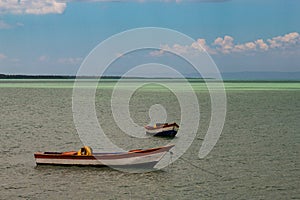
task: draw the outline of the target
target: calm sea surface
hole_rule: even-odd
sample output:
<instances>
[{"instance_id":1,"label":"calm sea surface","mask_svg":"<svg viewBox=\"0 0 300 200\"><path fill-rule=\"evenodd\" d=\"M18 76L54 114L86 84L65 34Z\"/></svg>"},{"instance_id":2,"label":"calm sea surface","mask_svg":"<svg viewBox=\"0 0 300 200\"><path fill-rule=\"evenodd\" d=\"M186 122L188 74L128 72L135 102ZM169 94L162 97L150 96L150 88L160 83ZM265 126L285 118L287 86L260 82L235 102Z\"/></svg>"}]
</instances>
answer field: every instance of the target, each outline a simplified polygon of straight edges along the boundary
<instances>
[{"instance_id":1,"label":"calm sea surface","mask_svg":"<svg viewBox=\"0 0 300 200\"><path fill-rule=\"evenodd\" d=\"M0 82L0 135L1 141L0 168L0 199L138 199L300 199L300 84L262 83L258 86L253 83L234 83L228 84L227 97L227 115L225 125L221 136L217 144L210 154L203 159L198 159L198 152L208 127L210 116L210 100L209 93L204 89L195 89L200 104L201 116L200 126L196 137L191 146L182 157L163 170L145 173L129 173L113 170L108 168L35 166L33 153L37 151L66 151L79 149L82 145L73 122L72 105L72 93L71 84L67 82L54 82L44 83L36 82L28 83ZM96 97L96 108L99 121L105 132L112 142L125 149L144 148L167 144L170 140L159 138L138 139L124 134L114 122L110 106L110 99L113 90L109 87L104 87L97 90ZM133 120L141 126L149 123L148 111L152 104L161 104L166 108L168 115L168 121L180 122L180 111L179 104L175 96L171 92L155 86L137 90L130 101L130 113ZM198 87L196 82L193 87Z\"/></svg>"}]
</instances>

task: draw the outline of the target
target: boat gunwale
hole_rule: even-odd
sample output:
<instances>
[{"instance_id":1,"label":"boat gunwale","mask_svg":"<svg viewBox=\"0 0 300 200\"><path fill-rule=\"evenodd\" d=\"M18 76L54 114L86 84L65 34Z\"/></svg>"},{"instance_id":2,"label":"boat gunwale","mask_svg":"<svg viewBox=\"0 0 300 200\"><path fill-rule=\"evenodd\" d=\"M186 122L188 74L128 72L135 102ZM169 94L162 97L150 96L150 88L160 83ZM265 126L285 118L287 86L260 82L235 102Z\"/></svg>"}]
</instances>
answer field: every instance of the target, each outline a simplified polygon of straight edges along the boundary
<instances>
[{"instance_id":1,"label":"boat gunwale","mask_svg":"<svg viewBox=\"0 0 300 200\"><path fill-rule=\"evenodd\" d=\"M170 145L166 146L148 149L135 150L131 150L127 152L115 153L93 153L93 155L85 156L87 155L66 155L62 154L65 152L38 152L34 153L34 157L40 159L60 159L89 160L98 160L123 159L135 157L140 157L169 151L175 145Z\"/></svg>"},{"instance_id":2,"label":"boat gunwale","mask_svg":"<svg viewBox=\"0 0 300 200\"><path fill-rule=\"evenodd\" d=\"M157 130L166 128L173 127L179 128L179 125L178 124L174 122L175 123L168 124L164 124L156 127L152 126L145 126L144 128L147 130Z\"/></svg>"}]
</instances>

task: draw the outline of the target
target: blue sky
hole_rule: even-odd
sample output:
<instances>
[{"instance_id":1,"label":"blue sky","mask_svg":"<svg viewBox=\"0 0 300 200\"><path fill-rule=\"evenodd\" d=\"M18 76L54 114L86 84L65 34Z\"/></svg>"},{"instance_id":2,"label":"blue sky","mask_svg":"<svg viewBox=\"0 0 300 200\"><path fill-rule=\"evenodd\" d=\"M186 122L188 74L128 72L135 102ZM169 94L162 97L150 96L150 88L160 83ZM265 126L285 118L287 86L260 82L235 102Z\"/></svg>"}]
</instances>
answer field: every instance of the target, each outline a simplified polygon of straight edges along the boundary
<instances>
[{"instance_id":1,"label":"blue sky","mask_svg":"<svg viewBox=\"0 0 300 200\"><path fill-rule=\"evenodd\" d=\"M201 45L206 49L222 72L261 71L278 71L287 72L300 71L300 1L294 0L269 0L263 1L259 0L197 1L167 1L163 0L149 1L109 1L93 0L89 1L55 0L40 1L36 0L0 0L0 73L15 74L75 74L83 60L95 46L112 35L129 29L141 27L160 27L173 29L181 32L193 38L196 42L187 47L169 44L167 48L176 48L187 53L197 50L197 46ZM145 52L143 58L145 63L156 56L161 60L165 53ZM118 65L132 65L131 58L125 58ZM118 73L117 63L113 73ZM175 58L174 62L178 62Z\"/></svg>"}]
</instances>

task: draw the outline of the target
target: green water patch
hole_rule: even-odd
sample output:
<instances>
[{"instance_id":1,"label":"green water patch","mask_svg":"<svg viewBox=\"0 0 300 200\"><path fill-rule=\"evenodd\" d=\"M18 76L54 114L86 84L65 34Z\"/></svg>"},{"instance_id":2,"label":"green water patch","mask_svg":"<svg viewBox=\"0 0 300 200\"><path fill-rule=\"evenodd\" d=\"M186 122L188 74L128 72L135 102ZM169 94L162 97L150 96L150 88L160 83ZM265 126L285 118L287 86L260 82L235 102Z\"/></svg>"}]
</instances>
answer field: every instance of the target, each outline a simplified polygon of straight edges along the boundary
<instances>
[{"instance_id":1,"label":"green water patch","mask_svg":"<svg viewBox=\"0 0 300 200\"><path fill-rule=\"evenodd\" d=\"M74 88L74 80L70 79L49 79L45 80L41 79L0 79L0 88ZM224 84L226 91L247 90L300 90L300 82L225 82ZM168 80L154 79L148 80L143 79L139 80L128 80L124 82L118 84L119 89L130 89L138 87L145 90L162 91L167 90L167 84L178 90L183 90L183 91L187 89L186 84L181 80L172 79ZM118 82L114 79L108 79L99 81L95 79L84 79L80 80L80 84L75 84L81 88L92 88L96 86L99 89L114 89ZM208 91L207 84L202 80L197 81L192 79L189 83L192 88L196 91ZM210 89L215 90L224 90L223 85L215 82L209 82Z\"/></svg>"},{"instance_id":2,"label":"green water patch","mask_svg":"<svg viewBox=\"0 0 300 200\"><path fill-rule=\"evenodd\" d=\"M225 85L226 90L300 90L300 82L238 82L230 83L226 82Z\"/></svg>"}]
</instances>

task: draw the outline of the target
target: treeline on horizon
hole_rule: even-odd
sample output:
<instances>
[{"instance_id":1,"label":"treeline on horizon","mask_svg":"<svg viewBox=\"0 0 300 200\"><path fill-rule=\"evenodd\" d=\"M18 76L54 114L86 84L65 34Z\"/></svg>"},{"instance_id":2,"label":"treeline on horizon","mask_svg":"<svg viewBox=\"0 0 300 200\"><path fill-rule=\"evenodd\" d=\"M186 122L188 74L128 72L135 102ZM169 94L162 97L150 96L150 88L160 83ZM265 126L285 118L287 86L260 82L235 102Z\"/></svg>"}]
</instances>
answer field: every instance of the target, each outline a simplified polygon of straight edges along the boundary
<instances>
[{"instance_id":1,"label":"treeline on horizon","mask_svg":"<svg viewBox=\"0 0 300 200\"><path fill-rule=\"evenodd\" d=\"M94 76L86 76L78 77L70 75L14 75L0 74L0 79L74 79L78 78L91 79L99 78L100 77ZM119 79L122 77L118 76L104 76L100 78L106 79Z\"/></svg>"},{"instance_id":2,"label":"treeline on horizon","mask_svg":"<svg viewBox=\"0 0 300 200\"><path fill-rule=\"evenodd\" d=\"M111 79L115 80L124 79L154 79L156 78L138 77L131 77L111 76L100 76L102 77L96 76L82 76L62 75L15 75L9 74L11 75L5 74L0 74L0 79L8 79L6 80L13 79L25 80L28 79L45 79L43 80L51 79L55 79L59 80L66 79L70 80L81 79ZM289 80L281 79L283 80L273 79L268 79L264 80L258 79L259 80L253 79L254 80L244 79L223 79L223 82L251 82L291 82L295 82L299 83L300 81L300 80ZM189 80L189 82L199 82L214 81L214 79L210 78L201 78L187 77L185 78ZM173 78L158 78L161 79L171 79ZM175 78L173 79L178 79L179 78Z\"/></svg>"},{"instance_id":3,"label":"treeline on horizon","mask_svg":"<svg viewBox=\"0 0 300 200\"><path fill-rule=\"evenodd\" d=\"M105 79L127 79L155 79L157 78L139 77L131 77L113 76L81 76L63 75L14 75L0 74L0 79L78 79L76 78L83 79L100 79L98 78ZM187 77L187 79L191 79L204 80L203 78L191 78ZM164 77L166 78L160 78L163 79L173 79L168 77ZM177 78L173 78L174 79L179 79Z\"/></svg>"}]
</instances>

